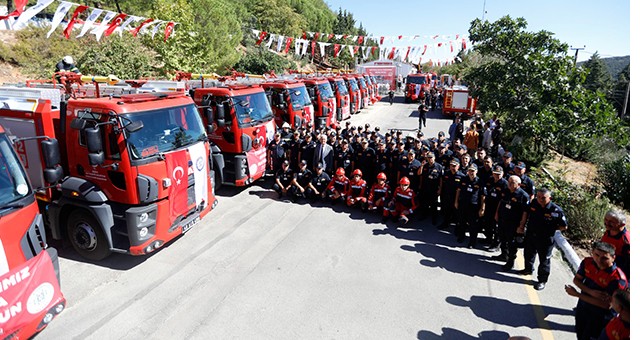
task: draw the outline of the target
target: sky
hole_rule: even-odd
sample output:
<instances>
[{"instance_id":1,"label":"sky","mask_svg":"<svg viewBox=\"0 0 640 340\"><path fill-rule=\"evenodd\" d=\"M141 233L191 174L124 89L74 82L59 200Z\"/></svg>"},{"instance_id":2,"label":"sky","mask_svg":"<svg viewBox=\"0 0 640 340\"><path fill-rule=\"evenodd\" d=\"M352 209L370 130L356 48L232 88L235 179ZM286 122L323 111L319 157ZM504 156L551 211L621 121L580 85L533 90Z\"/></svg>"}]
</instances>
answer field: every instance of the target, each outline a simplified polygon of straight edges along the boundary
<instances>
[{"instance_id":1,"label":"sky","mask_svg":"<svg viewBox=\"0 0 640 340\"><path fill-rule=\"evenodd\" d=\"M352 13L357 22L356 27L361 22L368 33L378 36L385 36L384 46L421 46L425 44L435 44L431 38L418 38L408 43L406 36L467 35L471 20L478 18L482 19L484 5L485 10L484 19L492 22L509 14L512 18L523 17L528 23L526 30L534 32L545 30L555 33L555 38L573 47L584 48L578 52L578 61L588 60L596 50L601 58L630 55L630 2L625 0L600 1L588 0L579 1L569 0L540 0L534 1L508 0L406 1L356 0L324 0L332 10L344 9ZM387 41L387 37L403 35L403 40ZM444 54L433 51L429 51L437 57Z\"/></svg>"}]
</instances>

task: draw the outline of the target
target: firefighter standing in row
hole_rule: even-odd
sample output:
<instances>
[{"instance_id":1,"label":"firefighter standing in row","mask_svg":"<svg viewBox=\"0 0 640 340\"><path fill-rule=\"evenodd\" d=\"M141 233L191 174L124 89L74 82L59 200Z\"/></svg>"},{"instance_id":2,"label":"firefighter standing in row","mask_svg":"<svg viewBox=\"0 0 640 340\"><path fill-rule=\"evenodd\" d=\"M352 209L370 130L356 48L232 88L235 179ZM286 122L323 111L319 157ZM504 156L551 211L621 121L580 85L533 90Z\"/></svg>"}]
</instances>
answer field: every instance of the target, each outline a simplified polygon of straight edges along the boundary
<instances>
[{"instance_id":1,"label":"firefighter standing in row","mask_svg":"<svg viewBox=\"0 0 640 340\"><path fill-rule=\"evenodd\" d=\"M469 249L475 247L480 226L480 219L484 214L485 206L484 201L484 197L480 180L477 176L477 166L472 163L467 171L467 175L462 178L459 186L456 192L455 207L460 216L460 221L455 229L458 243L462 243L465 238L465 233L468 232L470 237L468 245Z\"/></svg>"},{"instance_id":2,"label":"firefighter standing in row","mask_svg":"<svg viewBox=\"0 0 640 340\"><path fill-rule=\"evenodd\" d=\"M441 229L445 229L457 222L456 211L454 206L456 190L458 189L461 179L464 175L459 170L459 162L457 158L454 158L449 161L449 170L447 170L441 178L438 194L441 200L441 207L444 219L443 223L438 227Z\"/></svg>"},{"instance_id":3,"label":"firefighter standing in row","mask_svg":"<svg viewBox=\"0 0 640 340\"><path fill-rule=\"evenodd\" d=\"M423 162L422 179L420 193L422 196L422 201L421 199L423 213L430 213L432 222L434 225L438 216L438 190L440 183L440 179L444 172L444 167L435 161L435 154L432 152L427 152L426 161Z\"/></svg>"},{"instance_id":4,"label":"firefighter standing in row","mask_svg":"<svg viewBox=\"0 0 640 340\"><path fill-rule=\"evenodd\" d=\"M498 226L495 217L499 203L504 193L509 190L507 181L503 176L503 170L501 166L495 165L492 170L492 177L485 181L484 186L485 207L484 222L484 228L485 234L489 243L489 252L495 252L500 250L499 245L500 244L499 239Z\"/></svg>"},{"instance_id":5,"label":"firefighter standing in row","mask_svg":"<svg viewBox=\"0 0 640 340\"><path fill-rule=\"evenodd\" d=\"M504 193L498 206L495 218L498 223L499 236L501 243L502 254L491 258L493 259L507 261L501 269L508 271L512 269L517 255L517 250L519 239L524 237L524 235L517 235L517 229L524 229L524 225L526 221L526 210L529 200L529 196L520 186L521 182L519 177L514 175L508 178L508 186L509 190Z\"/></svg>"}]
</instances>

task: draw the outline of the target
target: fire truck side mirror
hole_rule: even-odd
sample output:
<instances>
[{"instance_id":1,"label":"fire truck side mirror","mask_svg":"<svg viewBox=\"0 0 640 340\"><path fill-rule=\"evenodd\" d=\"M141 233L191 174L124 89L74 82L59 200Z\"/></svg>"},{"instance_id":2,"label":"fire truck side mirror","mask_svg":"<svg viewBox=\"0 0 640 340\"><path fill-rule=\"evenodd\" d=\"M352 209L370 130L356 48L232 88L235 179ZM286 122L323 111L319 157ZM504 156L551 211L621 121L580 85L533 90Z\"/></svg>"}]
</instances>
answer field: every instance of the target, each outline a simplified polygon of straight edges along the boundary
<instances>
[{"instance_id":1,"label":"fire truck side mirror","mask_svg":"<svg viewBox=\"0 0 640 340\"><path fill-rule=\"evenodd\" d=\"M103 142L100 128L97 126L93 127L89 127L84 129L86 140L87 147L89 154L89 163L92 165L100 165L104 162L105 158L103 150Z\"/></svg>"},{"instance_id":2,"label":"fire truck side mirror","mask_svg":"<svg viewBox=\"0 0 640 340\"><path fill-rule=\"evenodd\" d=\"M224 104L216 104L216 117L217 125L220 126L224 126L225 124L225 118L226 114L225 113L225 108Z\"/></svg>"},{"instance_id":3,"label":"fire truck side mirror","mask_svg":"<svg viewBox=\"0 0 640 340\"><path fill-rule=\"evenodd\" d=\"M315 99L316 93L315 89L313 88L306 88L308 89L308 93L311 98L314 99Z\"/></svg>"},{"instance_id":4,"label":"fire truck side mirror","mask_svg":"<svg viewBox=\"0 0 640 340\"><path fill-rule=\"evenodd\" d=\"M72 120L70 124L70 127L75 130L81 130L85 127L86 123L86 120L78 118L76 118Z\"/></svg>"},{"instance_id":5,"label":"fire truck side mirror","mask_svg":"<svg viewBox=\"0 0 640 340\"><path fill-rule=\"evenodd\" d=\"M55 183L64 177L63 170L60 164L61 160L60 152L58 142L56 139L49 139L41 142L42 153L45 165L45 169L43 171L44 178L47 183Z\"/></svg>"},{"instance_id":6,"label":"fire truck side mirror","mask_svg":"<svg viewBox=\"0 0 640 340\"><path fill-rule=\"evenodd\" d=\"M204 111L206 119L206 124L211 124L213 123L215 118L214 117L213 109L209 106L204 108Z\"/></svg>"}]
</instances>

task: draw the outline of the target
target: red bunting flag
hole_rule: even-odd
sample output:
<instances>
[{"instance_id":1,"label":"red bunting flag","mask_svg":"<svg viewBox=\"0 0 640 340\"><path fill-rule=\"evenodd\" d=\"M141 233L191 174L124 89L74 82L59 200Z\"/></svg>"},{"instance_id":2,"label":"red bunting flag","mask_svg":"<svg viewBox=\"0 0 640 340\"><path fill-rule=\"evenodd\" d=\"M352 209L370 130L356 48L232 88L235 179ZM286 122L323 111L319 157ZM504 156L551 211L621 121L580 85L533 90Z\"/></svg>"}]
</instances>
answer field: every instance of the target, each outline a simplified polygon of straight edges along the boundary
<instances>
[{"instance_id":1,"label":"red bunting flag","mask_svg":"<svg viewBox=\"0 0 640 340\"><path fill-rule=\"evenodd\" d=\"M338 44L334 44L334 58L337 58L338 54L340 51L340 45Z\"/></svg>"},{"instance_id":2,"label":"red bunting flag","mask_svg":"<svg viewBox=\"0 0 640 340\"><path fill-rule=\"evenodd\" d=\"M354 54L358 55L357 54L360 46L356 45L354 48Z\"/></svg>"},{"instance_id":3,"label":"red bunting flag","mask_svg":"<svg viewBox=\"0 0 640 340\"><path fill-rule=\"evenodd\" d=\"M422 55L424 55L427 50L427 46L425 43L424 47L424 51L423 49Z\"/></svg>"},{"instance_id":4,"label":"red bunting flag","mask_svg":"<svg viewBox=\"0 0 640 340\"><path fill-rule=\"evenodd\" d=\"M315 54L315 51L316 43L317 42L313 41L311 43L311 56L312 60Z\"/></svg>"},{"instance_id":5,"label":"red bunting flag","mask_svg":"<svg viewBox=\"0 0 640 340\"><path fill-rule=\"evenodd\" d=\"M466 41L463 37L462 42L462 49L465 50L466 50Z\"/></svg>"},{"instance_id":6,"label":"red bunting flag","mask_svg":"<svg viewBox=\"0 0 640 340\"><path fill-rule=\"evenodd\" d=\"M453 52L453 45L451 41L449 41L450 47L450 52Z\"/></svg>"},{"instance_id":7,"label":"red bunting flag","mask_svg":"<svg viewBox=\"0 0 640 340\"><path fill-rule=\"evenodd\" d=\"M75 24L75 23L79 22L78 17L81 13L88 9L88 6L82 5L81 5L76 8L66 28L64 29L63 34L67 40L68 38L69 40L70 34Z\"/></svg>"},{"instance_id":8,"label":"red bunting flag","mask_svg":"<svg viewBox=\"0 0 640 340\"><path fill-rule=\"evenodd\" d=\"M401 35L399 35L398 38L398 40L401 40L403 36Z\"/></svg>"},{"instance_id":9,"label":"red bunting flag","mask_svg":"<svg viewBox=\"0 0 640 340\"><path fill-rule=\"evenodd\" d=\"M14 3L15 7L14 11L4 16L0 16L0 21L5 20L11 17L16 17L20 16L23 12L25 7L27 4L28 0L15 0Z\"/></svg>"},{"instance_id":10,"label":"red bunting flag","mask_svg":"<svg viewBox=\"0 0 640 340\"><path fill-rule=\"evenodd\" d=\"M173 32L175 24L174 22L169 22L166 27L165 30L164 38L164 42L168 41L167 40Z\"/></svg>"},{"instance_id":11,"label":"red bunting flag","mask_svg":"<svg viewBox=\"0 0 640 340\"><path fill-rule=\"evenodd\" d=\"M303 31L301 39L302 38L303 39L307 39L307 35L306 31Z\"/></svg>"},{"instance_id":12,"label":"red bunting flag","mask_svg":"<svg viewBox=\"0 0 640 340\"><path fill-rule=\"evenodd\" d=\"M382 45L384 40L384 36L382 36L381 35L379 44Z\"/></svg>"},{"instance_id":13,"label":"red bunting flag","mask_svg":"<svg viewBox=\"0 0 640 340\"><path fill-rule=\"evenodd\" d=\"M374 46L372 47L371 48L371 53L373 57L373 54L375 51L377 47L378 46Z\"/></svg>"},{"instance_id":14,"label":"red bunting flag","mask_svg":"<svg viewBox=\"0 0 640 340\"><path fill-rule=\"evenodd\" d=\"M149 18L145 20L140 24L135 29L131 30L131 34L135 37L136 37L140 30L146 25L150 23L155 20L153 18Z\"/></svg>"},{"instance_id":15,"label":"red bunting flag","mask_svg":"<svg viewBox=\"0 0 640 340\"><path fill-rule=\"evenodd\" d=\"M393 47L392 48L392 49L389 54L388 59L394 59L395 53L395 49L397 48Z\"/></svg>"},{"instance_id":16,"label":"red bunting flag","mask_svg":"<svg viewBox=\"0 0 640 340\"><path fill-rule=\"evenodd\" d=\"M440 43L437 44L438 47L441 47L442 45L441 41Z\"/></svg>"},{"instance_id":17,"label":"red bunting flag","mask_svg":"<svg viewBox=\"0 0 640 340\"><path fill-rule=\"evenodd\" d=\"M293 38L291 37L287 37L286 43L285 46L284 54L287 54L289 50L291 44L293 40Z\"/></svg>"},{"instance_id":18,"label":"red bunting flag","mask_svg":"<svg viewBox=\"0 0 640 340\"><path fill-rule=\"evenodd\" d=\"M327 40L328 38L328 41L332 39L334 36L334 35L332 32L330 35L329 33Z\"/></svg>"},{"instance_id":19,"label":"red bunting flag","mask_svg":"<svg viewBox=\"0 0 640 340\"><path fill-rule=\"evenodd\" d=\"M456 34L456 38L454 39L458 40L459 38L459 34Z\"/></svg>"},{"instance_id":20,"label":"red bunting flag","mask_svg":"<svg viewBox=\"0 0 640 340\"><path fill-rule=\"evenodd\" d=\"M267 34L267 32L266 31L262 31L259 35L258 39L256 43L256 45L260 45L265 38L266 38Z\"/></svg>"},{"instance_id":21,"label":"red bunting flag","mask_svg":"<svg viewBox=\"0 0 640 340\"><path fill-rule=\"evenodd\" d=\"M343 39L345 39L346 40L349 36L350 35L346 34L344 36L343 34Z\"/></svg>"},{"instance_id":22,"label":"red bunting flag","mask_svg":"<svg viewBox=\"0 0 640 340\"><path fill-rule=\"evenodd\" d=\"M362 36L358 36L357 43L358 45L362 45L363 43L364 37Z\"/></svg>"},{"instance_id":23,"label":"red bunting flag","mask_svg":"<svg viewBox=\"0 0 640 340\"><path fill-rule=\"evenodd\" d=\"M411 48L407 47L407 51L404 59L405 59L406 62L408 59Z\"/></svg>"},{"instance_id":24,"label":"red bunting flag","mask_svg":"<svg viewBox=\"0 0 640 340\"><path fill-rule=\"evenodd\" d=\"M120 13L114 18L105 31L104 34L105 37L111 35L123 22L125 17L128 15L124 13Z\"/></svg>"},{"instance_id":25,"label":"red bunting flag","mask_svg":"<svg viewBox=\"0 0 640 340\"><path fill-rule=\"evenodd\" d=\"M315 41L319 38L320 34L321 33L317 32L314 34L314 36L313 40Z\"/></svg>"}]
</instances>

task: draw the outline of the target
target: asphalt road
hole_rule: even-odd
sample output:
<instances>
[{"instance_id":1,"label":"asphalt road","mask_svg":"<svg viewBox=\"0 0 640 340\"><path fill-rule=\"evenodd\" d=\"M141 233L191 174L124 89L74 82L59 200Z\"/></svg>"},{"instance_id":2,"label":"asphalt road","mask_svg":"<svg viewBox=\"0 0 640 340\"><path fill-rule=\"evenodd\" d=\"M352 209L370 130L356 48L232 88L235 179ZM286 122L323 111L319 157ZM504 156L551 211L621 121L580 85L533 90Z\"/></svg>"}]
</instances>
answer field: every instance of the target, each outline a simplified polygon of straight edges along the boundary
<instances>
[{"instance_id":1,"label":"asphalt road","mask_svg":"<svg viewBox=\"0 0 640 340\"><path fill-rule=\"evenodd\" d=\"M69 306L38 338L45 339L467 339L503 339L518 335L539 339L573 339L573 310L576 300L564 292L563 285L572 281L573 273L556 252L553 257L552 274L545 290L538 292L531 287L536 277L500 272L500 263L488 259L492 255L483 250L461 248L450 231L439 231L427 221L413 220L404 228L396 229L392 223L382 224L379 216L325 204L311 206L305 202L295 203L278 200L266 180L244 189L226 187L217 194L220 203L213 212L186 234L150 256L134 257L116 254L98 263L86 263L69 248L60 250L62 288ZM379 125L384 132L387 128L417 129L417 104L404 104L398 96L394 105L378 103L351 118L354 125ZM442 118L439 112L430 112L426 136L435 136L439 130L447 131L451 120ZM521 255L514 269L523 269Z\"/></svg>"}]
</instances>

